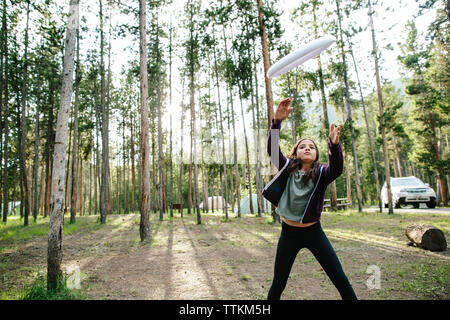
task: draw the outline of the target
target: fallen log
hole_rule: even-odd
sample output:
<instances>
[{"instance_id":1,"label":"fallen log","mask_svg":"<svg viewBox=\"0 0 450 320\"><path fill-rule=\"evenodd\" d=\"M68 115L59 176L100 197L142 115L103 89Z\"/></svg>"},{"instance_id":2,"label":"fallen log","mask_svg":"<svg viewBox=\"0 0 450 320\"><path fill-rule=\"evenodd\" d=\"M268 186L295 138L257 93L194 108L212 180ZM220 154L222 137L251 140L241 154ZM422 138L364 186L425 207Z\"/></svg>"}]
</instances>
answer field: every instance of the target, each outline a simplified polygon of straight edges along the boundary
<instances>
[{"instance_id":1,"label":"fallen log","mask_svg":"<svg viewBox=\"0 0 450 320\"><path fill-rule=\"evenodd\" d=\"M432 225L418 224L413 224L406 227L405 232L406 237L415 245L421 248L432 251L444 251L447 247L447 243L444 234L441 230L436 227Z\"/></svg>"}]
</instances>

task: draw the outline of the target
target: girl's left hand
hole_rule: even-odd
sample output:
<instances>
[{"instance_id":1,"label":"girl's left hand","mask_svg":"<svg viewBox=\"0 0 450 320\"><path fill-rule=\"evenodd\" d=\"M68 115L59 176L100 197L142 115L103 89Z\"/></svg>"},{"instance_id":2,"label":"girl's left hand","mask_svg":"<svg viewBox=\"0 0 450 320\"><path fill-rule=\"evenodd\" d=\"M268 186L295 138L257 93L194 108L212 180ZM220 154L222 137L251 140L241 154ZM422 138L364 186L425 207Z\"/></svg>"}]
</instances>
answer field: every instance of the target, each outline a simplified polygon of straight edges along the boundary
<instances>
[{"instance_id":1,"label":"girl's left hand","mask_svg":"<svg viewBox=\"0 0 450 320\"><path fill-rule=\"evenodd\" d=\"M333 144L338 144L339 142L340 126L339 124L336 128L334 123L332 123L331 126L330 131L329 138Z\"/></svg>"}]
</instances>

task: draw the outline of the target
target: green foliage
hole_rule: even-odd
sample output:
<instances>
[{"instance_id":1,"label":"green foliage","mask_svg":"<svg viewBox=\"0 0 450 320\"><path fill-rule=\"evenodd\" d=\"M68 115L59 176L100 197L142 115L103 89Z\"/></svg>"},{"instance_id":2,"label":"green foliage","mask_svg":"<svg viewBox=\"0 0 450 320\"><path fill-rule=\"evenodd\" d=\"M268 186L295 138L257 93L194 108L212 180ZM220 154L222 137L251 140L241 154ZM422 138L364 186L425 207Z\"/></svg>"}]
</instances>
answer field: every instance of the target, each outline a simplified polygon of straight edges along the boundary
<instances>
[{"instance_id":1,"label":"green foliage","mask_svg":"<svg viewBox=\"0 0 450 320\"><path fill-rule=\"evenodd\" d=\"M438 129L447 127L450 123L449 109L448 105L449 81L448 73L449 67L448 49L438 38L426 48L418 43L417 32L414 22L410 21L406 27L407 35L405 41L401 46L402 52L398 59L402 66L407 77L405 91L410 100L410 109L409 116L412 123L409 135L414 142L414 147L411 153L411 158L418 166L439 170L448 166L449 159L447 154L441 154L442 159L438 159L437 141Z\"/></svg>"}]
</instances>

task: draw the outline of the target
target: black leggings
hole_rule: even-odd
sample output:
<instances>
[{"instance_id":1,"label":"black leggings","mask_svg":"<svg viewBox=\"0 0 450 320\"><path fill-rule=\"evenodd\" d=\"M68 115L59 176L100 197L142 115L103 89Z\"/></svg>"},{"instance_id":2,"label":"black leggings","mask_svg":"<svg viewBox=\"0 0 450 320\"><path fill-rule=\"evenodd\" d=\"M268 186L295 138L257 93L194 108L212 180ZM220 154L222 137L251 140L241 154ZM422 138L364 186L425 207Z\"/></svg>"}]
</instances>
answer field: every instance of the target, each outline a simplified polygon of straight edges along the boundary
<instances>
[{"instance_id":1,"label":"black leggings","mask_svg":"<svg viewBox=\"0 0 450 320\"><path fill-rule=\"evenodd\" d=\"M322 229L320 222L308 227L295 227L282 222L282 229L277 248L275 260L274 275L273 282L268 294L268 300L279 300L287 282L294 261L300 249L307 247L311 251L335 286L344 300L356 300L357 298L349 281L344 272L337 256L328 239Z\"/></svg>"}]
</instances>

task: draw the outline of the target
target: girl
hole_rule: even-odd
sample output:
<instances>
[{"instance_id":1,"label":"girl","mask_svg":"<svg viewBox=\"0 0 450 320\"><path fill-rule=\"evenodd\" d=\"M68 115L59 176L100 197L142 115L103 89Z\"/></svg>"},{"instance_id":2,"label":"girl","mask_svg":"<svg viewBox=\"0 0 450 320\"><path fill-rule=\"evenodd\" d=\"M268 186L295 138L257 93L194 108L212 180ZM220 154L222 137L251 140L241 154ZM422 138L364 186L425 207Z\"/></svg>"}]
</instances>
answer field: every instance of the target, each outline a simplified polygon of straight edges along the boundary
<instances>
[{"instance_id":1,"label":"girl","mask_svg":"<svg viewBox=\"0 0 450 320\"><path fill-rule=\"evenodd\" d=\"M337 256L321 227L320 218L323 207L325 191L329 183L335 180L343 171L343 159L341 146L339 140L340 126L331 125L328 141L328 151L329 165L319 164L319 155L317 147L314 141L310 139L301 139L295 144L287 159L279 147L279 133L281 121L287 118L293 108L289 107L291 100L288 98L281 101L277 109L269 132L268 143L268 152L272 162L279 171L263 190L263 195L277 207L276 212L280 215L282 222L282 229L276 252L273 281L268 294L268 300L279 300L286 285L291 268L300 249L307 248L311 251L335 286L343 299L357 299L352 287L344 272ZM279 149L272 152L274 148Z\"/></svg>"}]
</instances>

